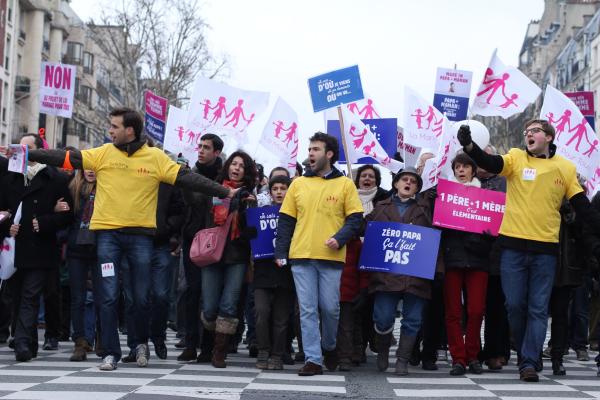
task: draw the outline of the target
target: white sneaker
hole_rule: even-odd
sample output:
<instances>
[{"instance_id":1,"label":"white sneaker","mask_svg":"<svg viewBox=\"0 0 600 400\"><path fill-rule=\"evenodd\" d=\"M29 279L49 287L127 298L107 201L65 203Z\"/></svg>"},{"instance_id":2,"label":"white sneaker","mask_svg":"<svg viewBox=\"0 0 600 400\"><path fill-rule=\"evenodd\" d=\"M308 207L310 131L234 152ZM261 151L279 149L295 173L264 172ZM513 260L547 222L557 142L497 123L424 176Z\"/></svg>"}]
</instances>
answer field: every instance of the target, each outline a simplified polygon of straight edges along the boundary
<instances>
[{"instance_id":1,"label":"white sneaker","mask_svg":"<svg viewBox=\"0 0 600 400\"><path fill-rule=\"evenodd\" d=\"M99 370L106 371L112 371L117 369L117 364L115 361L114 356L110 355L103 357L102 363L99 367Z\"/></svg>"},{"instance_id":2,"label":"white sneaker","mask_svg":"<svg viewBox=\"0 0 600 400\"><path fill-rule=\"evenodd\" d=\"M147 344L139 344L136 348L136 362L139 368L140 367L145 367L148 365L149 353L149 349Z\"/></svg>"}]
</instances>

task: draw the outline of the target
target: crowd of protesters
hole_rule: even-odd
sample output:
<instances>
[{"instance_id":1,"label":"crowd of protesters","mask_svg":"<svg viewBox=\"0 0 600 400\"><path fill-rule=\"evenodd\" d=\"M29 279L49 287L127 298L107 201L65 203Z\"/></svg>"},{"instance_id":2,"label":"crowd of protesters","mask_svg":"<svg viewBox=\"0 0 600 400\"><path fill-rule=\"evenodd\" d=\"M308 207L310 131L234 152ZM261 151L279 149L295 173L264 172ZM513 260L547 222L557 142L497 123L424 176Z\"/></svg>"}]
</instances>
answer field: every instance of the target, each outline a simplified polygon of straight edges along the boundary
<instances>
[{"instance_id":1,"label":"crowd of protesters","mask_svg":"<svg viewBox=\"0 0 600 400\"><path fill-rule=\"evenodd\" d=\"M25 362L37 357L39 317L43 315L45 331L44 350L58 350L59 341L73 341L72 362L83 361L93 352L101 358L99 370L114 371L120 361L149 365L151 343L157 358L167 359L166 329L177 331L180 362L210 363L216 368L226 368L227 353L237 352L243 337L258 369L281 370L286 364L303 363L297 374L309 376L335 370L348 371L367 362L367 351L377 353L375 368L383 372L389 368L389 349L397 344L394 373L407 376L410 365L436 371L438 361L450 361L452 376L502 370L515 350L520 380L537 382L543 356L551 359L553 375L566 375L563 357L571 347L579 360L589 360L588 347L598 347L598 258L600 254L600 197L589 204L572 164L555 154L554 129L543 119L526 123L524 149L514 149L501 157L491 145L482 150L471 139L468 125L460 128L457 138L464 147L451 162L453 174L449 179L467 186L507 192L506 210L500 236L442 229L434 280L386 272L367 272L358 268L367 221L395 222L431 227L437 189L423 190L423 162L433 154L424 153L415 168L407 167L392 176L392 188L383 188L380 169L369 164L359 167L352 181L334 166L339 156L337 139L319 132L311 137L305 169L299 163L294 174L278 166L267 175L244 150L225 156L221 137L208 132L199 139L197 161L168 155L144 136L141 116L132 109L115 109L109 114L112 143L88 150L47 150L38 134L24 134L19 143L30 148L26 174L9 172L7 159L0 156L0 238L15 237L15 274L0 286L0 341L13 347L17 361ZM245 219L249 208L281 205L273 258L252 260L250 242L258 233ZM229 228L221 259L201 268L189 258L195 235L203 229L228 224ZM128 350L123 357L118 332L126 334ZM543 349L549 315L552 319L550 343ZM400 316L400 336L393 331ZM20 204L20 223L13 221ZM4 156L10 155L9 148L0 148Z\"/></svg>"}]
</instances>

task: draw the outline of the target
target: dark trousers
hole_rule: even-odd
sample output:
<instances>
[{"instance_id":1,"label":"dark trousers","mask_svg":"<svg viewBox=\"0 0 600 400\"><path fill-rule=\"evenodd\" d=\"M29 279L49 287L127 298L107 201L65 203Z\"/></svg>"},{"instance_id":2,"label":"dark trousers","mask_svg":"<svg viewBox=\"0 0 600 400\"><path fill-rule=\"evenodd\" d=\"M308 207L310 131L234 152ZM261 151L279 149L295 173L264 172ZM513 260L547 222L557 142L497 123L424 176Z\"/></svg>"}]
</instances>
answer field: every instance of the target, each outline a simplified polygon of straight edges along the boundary
<instances>
[{"instance_id":1,"label":"dark trousers","mask_svg":"<svg viewBox=\"0 0 600 400\"><path fill-rule=\"evenodd\" d=\"M287 333L290 310L295 298L293 290L289 289L279 288L268 289L262 288L254 288L255 329L257 344L259 351L268 351L272 357L281 357L286 348L287 340Z\"/></svg>"},{"instance_id":2,"label":"dark trousers","mask_svg":"<svg viewBox=\"0 0 600 400\"><path fill-rule=\"evenodd\" d=\"M13 278L14 290L14 296L13 300L14 310L14 319L15 327L14 329L15 343L23 343L34 348L37 346L37 321L40 303L40 297L44 290L48 281L52 280L53 277L57 277L55 269L26 269L24 270L17 270ZM48 318L48 313L45 317Z\"/></svg>"},{"instance_id":3,"label":"dark trousers","mask_svg":"<svg viewBox=\"0 0 600 400\"><path fill-rule=\"evenodd\" d=\"M362 346L363 342L362 337L362 310L354 310L352 302L340 302L340 315L337 338L337 349L338 357L341 361L350 362L355 349L361 349L356 351L359 356L362 351Z\"/></svg>"},{"instance_id":4,"label":"dark trousers","mask_svg":"<svg viewBox=\"0 0 600 400\"><path fill-rule=\"evenodd\" d=\"M198 345L200 341L200 335L205 330L200 320L200 316L202 293L202 276L201 269L194 264L189 257L191 242L184 240L182 246L184 271L186 283L186 287L182 295L184 306L184 314L183 318L184 322L185 340L186 348L195 349ZM203 340L200 346L203 351L210 351L212 348L212 343L208 340ZM210 338L210 335L201 335L205 338Z\"/></svg>"},{"instance_id":5,"label":"dark trousers","mask_svg":"<svg viewBox=\"0 0 600 400\"><path fill-rule=\"evenodd\" d=\"M485 327L484 330L484 346L482 351L479 356L480 362L492 358L504 357L507 361L510 356L510 337L508 319L504 304L505 300L500 278L500 276L494 275L488 276L488 285L486 297Z\"/></svg>"},{"instance_id":6,"label":"dark trousers","mask_svg":"<svg viewBox=\"0 0 600 400\"><path fill-rule=\"evenodd\" d=\"M164 343L166 336L166 329L170 303L170 295L172 276L177 269L178 262L178 258L172 256L168 245L154 246L152 257L151 284L151 306L150 337L153 343Z\"/></svg>"},{"instance_id":7,"label":"dark trousers","mask_svg":"<svg viewBox=\"0 0 600 400\"><path fill-rule=\"evenodd\" d=\"M90 337L86 335L85 323L87 288L88 277L91 277L94 293L97 294L100 277L100 271L97 267L97 262L95 258L91 258L67 257L67 263L69 270L69 279L71 295L71 314L73 330L73 342L80 338L86 338L90 343Z\"/></svg>"},{"instance_id":8,"label":"dark trousers","mask_svg":"<svg viewBox=\"0 0 600 400\"><path fill-rule=\"evenodd\" d=\"M55 268L50 270L44 283L43 296L44 301L45 329L45 338L54 338L58 339L61 335L61 303L60 292L59 269Z\"/></svg>"},{"instance_id":9,"label":"dark trousers","mask_svg":"<svg viewBox=\"0 0 600 400\"><path fill-rule=\"evenodd\" d=\"M13 291L14 291L12 282L15 279L2 282L0 289L0 337L4 340L8 339L11 335L11 324L13 320ZM14 330L12 333L14 337Z\"/></svg>"},{"instance_id":10,"label":"dark trousers","mask_svg":"<svg viewBox=\"0 0 600 400\"><path fill-rule=\"evenodd\" d=\"M552 319L551 328L551 360L562 360L563 356L564 350L568 348L568 336L569 320L568 315L570 298L572 292L572 288L566 287L553 287L550 302L550 311Z\"/></svg>"},{"instance_id":11,"label":"dark trousers","mask_svg":"<svg viewBox=\"0 0 600 400\"><path fill-rule=\"evenodd\" d=\"M446 348L447 344L444 313L443 279L437 279L432 282L432 296L430 301L425 306L423 314L422 333L423 347L421 355L422 360L433 361L437 361L437 349Z\"/></svg>"}]
</instances>

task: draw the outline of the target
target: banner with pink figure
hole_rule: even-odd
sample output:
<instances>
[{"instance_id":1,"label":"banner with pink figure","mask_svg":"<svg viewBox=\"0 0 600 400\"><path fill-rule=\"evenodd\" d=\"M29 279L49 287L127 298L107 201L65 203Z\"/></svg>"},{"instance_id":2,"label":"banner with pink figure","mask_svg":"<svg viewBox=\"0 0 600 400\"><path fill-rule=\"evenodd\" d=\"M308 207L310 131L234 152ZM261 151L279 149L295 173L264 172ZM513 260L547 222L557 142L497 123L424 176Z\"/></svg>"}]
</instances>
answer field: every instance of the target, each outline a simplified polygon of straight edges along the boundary
<instances>
[{"instance_id":1,"label":"banner with pink figure","mask_svg":"<svg viewBox=\"0 0 600 400\"><path fill-rule=\"evenodd\" d=\"M247 130L252 127L257 117L267 109L269 98L269 93L256 91L249 91L240 89L202 77L199 77L195 82L188 111L187 128L202 135L206 133L213 133L219 135L226 144L226 148L231 144L235 146L247 143L248 139Z\"/></svg>"},{"instance_id":2,"label":"banner with pink figure","mask_svg":"<svg viewBox=\"0 0 600 400\"><path fill-rule=\"evenodd\" d=\"M380 144L375 135L371 130L369 126L365 125L357 115L352 113L347 108L342 108L342 112L344 121L344 134L347 147L347 154L348 160L352 163L357 163L359 159L366 156L374 159L382 166L394 172L397 172L404 167L404 163L398 161L390 157Z\"/></svg>"},{"instance_id":3,"label":"banner with pink figure","mask_svg":"<svg viewBox=\"0 0 600 400\"><path fill-rule=\"evenodd\" d=\"M404 131L404 142L417 147L424 147L437 149L440 143L442 132L444 115L412 89L405 87Z\"/></svg>"},{"instance_id":4,"label":"banner with pink figure","mask_svg":"<svg viewBox=\"0 0 600 400\"><path fill-rule=\"evenodd\" d=\"M164 149L176 155L181 154L187 159L190 166L193 166L198 156L198 144L200 140L201 134L186 128L187 118L187 112L174 106L170 105L165 130L164 143L163 145Z\"/></svg>"},{"instance_id":5,"label":"banner with pink figure","mask_svg":"<svg viewBox=\"0 0 600 400\"><path fill-rule=\"evenodd\" d=\"M497 55L497 50L494 50L493 54L470 110L472 114L486 116L500 116L504 118L508 118L512 115L523 112L527 106L535 101L541 92L540 88L518 69L514 67L507 66L501 61Z\"/></svg>"},{"instance_id":6,"label":"banner with pink figure","mask_svg":"<svg viewBox=\"0 0 600 400\"><path fill-rule=\"evenodd\" d=\"M265 126L260 142L265 148L269 150L278 158L282 166L287 167L293 177L294 176L299 145L298 130L298 118L296 112L279 96L271 115Z\"/></svg>"},{"instance_id":7,"label":"banner with pink figure","mask_svg":"<svg viewBox=\"0 0 600 400\"><path fill-rule=\"evenodd\" d=\"M445 180L440 178L437 188L437 196L434 208L433 225L444 228L477 233L488 232L497 237L504 214L506 195L502 192L492 191Z\"/></svg>"},{"instance_id":8,"label":"banner with pink figure","mask_svg":"<svg viewBox=\"0 0 600 400\"><path fill-rule=\"evenodd\" d=\"M576 166L578 172L588 180L592 180L591 184L596 182L600 162L599 139L578 107L566 96L552 86L547 85L543 105L539 117L546 120L554 126L556 132L554 143L557 147L557 153L573 162ZM587 194L591 196L592 192Z\"/></svg>"},{"instance_id":9,"label":"banner with pink figure","mask_svg":"<svg viewBox=\"0 0 600 400\"><path fill-rule=\"evenodd\" d=\"M461 148L456 137L456 131L448 119L444 117L442 123L442 134L440 144L435 157L427 160L422 174L423 182L422 192L438 184L438 179L448 177L453 175L451 163L456 154Z\"/></svg>"}]
</instances>

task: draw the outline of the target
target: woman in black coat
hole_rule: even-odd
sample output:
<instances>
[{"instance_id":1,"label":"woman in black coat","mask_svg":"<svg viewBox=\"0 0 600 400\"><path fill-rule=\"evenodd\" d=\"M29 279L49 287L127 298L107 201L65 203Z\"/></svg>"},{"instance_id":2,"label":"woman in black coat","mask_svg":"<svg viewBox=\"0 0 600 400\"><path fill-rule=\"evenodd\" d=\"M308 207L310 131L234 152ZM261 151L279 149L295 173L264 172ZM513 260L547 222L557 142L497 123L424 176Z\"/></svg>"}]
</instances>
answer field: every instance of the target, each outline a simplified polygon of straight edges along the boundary
<instances>
[{"instance_id":1,"label":"woman in black coat","mask_svg":"<svg viewBox=\"0 0 600 400\"><path fill-rule=\"evenodd\" d=\"M0 237L15 236L15 266L17 271L12 280L14 297L13 301L15 313L15 356L17 361L27 361L37 355L37 320L40 296L49 277L60 265L60 251L56 237L57 231L66 228L73 217L70 211L55 212L55 207L61 198L71 205L71 197L68 190L68 177L55 168L36 163L29 163L26 175L9 172L2 177L2 187L8 189L1 198L0 210L12 210L11 223L3 225ZM42 146L41 139L38 135L28 134L21 139L21 144L26 144L31 150ZM14 224L14 215L22 202L20 224Z\"/></svg>"}]
</instances>

